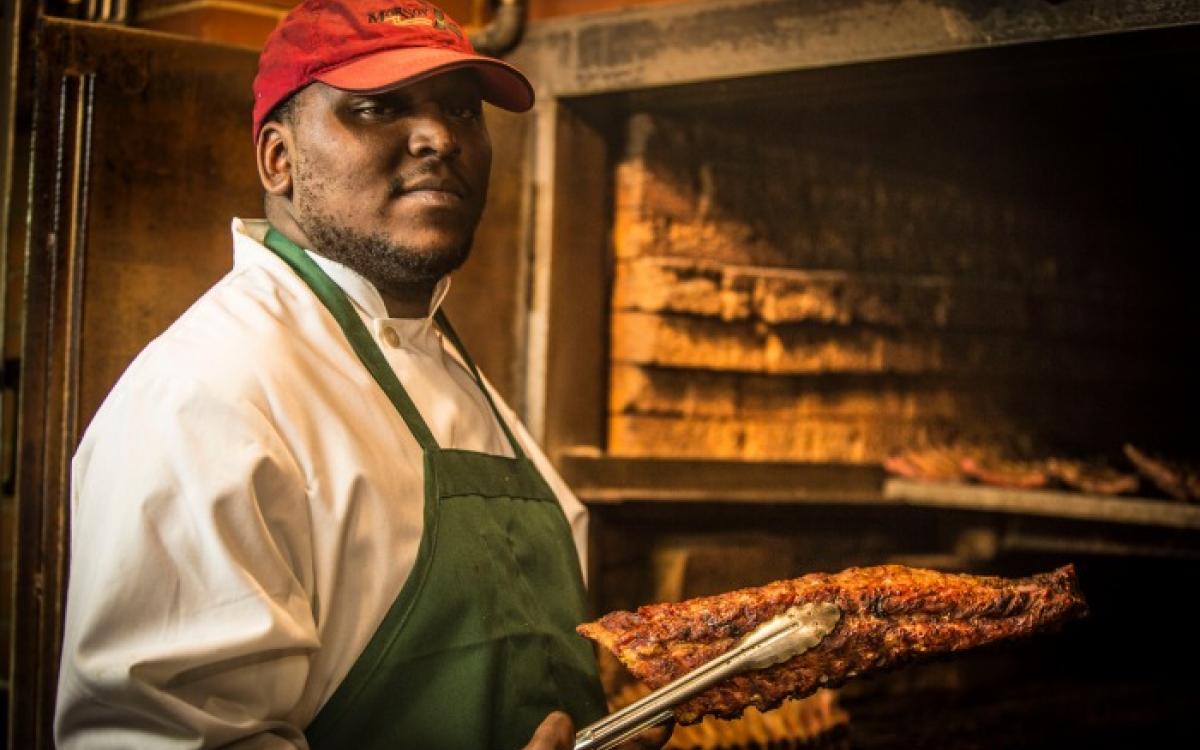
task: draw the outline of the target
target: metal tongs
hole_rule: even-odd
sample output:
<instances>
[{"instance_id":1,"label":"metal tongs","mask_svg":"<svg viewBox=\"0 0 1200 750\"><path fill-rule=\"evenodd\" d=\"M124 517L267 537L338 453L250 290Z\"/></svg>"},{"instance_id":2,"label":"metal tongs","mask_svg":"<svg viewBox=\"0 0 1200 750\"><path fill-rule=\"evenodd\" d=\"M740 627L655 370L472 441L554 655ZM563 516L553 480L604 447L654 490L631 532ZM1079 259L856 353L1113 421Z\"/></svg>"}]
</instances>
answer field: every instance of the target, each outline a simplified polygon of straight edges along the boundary
<instances>
[{"instance_id":1,"label":"metal tongs","mask_svg":"<svg viewBox=\"0 0 1200 750\"><path fill-rule=\"evenodd\" d=\"M721 681L742 672L766 668L801 654L815 646L834 628L841 616L840 608L831 603L810 603L792 607L751 631L731 650L680 677L637 701L585 727L576 734L574 750L607 750L649 728L668 721L671 717L673 708Z\"/></svg>"}]
</instances>

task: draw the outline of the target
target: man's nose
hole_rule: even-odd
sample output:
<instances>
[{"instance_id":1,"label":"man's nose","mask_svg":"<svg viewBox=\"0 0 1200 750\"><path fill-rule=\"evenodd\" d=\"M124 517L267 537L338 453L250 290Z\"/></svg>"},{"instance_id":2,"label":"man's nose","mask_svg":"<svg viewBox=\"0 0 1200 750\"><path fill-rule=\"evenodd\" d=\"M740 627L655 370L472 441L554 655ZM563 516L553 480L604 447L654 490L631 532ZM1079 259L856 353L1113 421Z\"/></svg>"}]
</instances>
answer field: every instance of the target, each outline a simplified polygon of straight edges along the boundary
<instances>
[{"instance_id":1,"label":"man's nose","mask_svg":"<svg viewBox=\"0 0 1200 750\"><path fill-rule=\"evenodd\" d=\"M430 157L451 158L457 155L460 147L453 129L442 113L429 111L412 115L409 136L409 153L416 157Z\"/></svg>"}]
</instances>

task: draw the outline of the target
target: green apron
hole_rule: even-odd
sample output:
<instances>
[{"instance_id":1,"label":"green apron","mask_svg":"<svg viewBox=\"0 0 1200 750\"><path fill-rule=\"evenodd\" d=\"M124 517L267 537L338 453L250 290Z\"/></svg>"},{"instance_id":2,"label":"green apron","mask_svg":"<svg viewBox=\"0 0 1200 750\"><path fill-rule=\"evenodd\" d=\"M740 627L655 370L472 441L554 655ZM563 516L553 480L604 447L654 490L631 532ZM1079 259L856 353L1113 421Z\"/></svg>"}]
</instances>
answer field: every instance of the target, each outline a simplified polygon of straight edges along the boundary
<instances>
[{"instance_id":1,"label":"green apron","mask_svg":"<svg viewBox=\"0 0 1200 750\"><path fill-rule=\"evenodd\" d=\"M265 243L297 272L336 319L356 353L388 396L424 450L424 530L412 572L380 626L342 683L305 731L312 748L460 750L521 748L550 711L565 710L579 727L600 718L606 709L591 646L573 631L584 615L584 588L569 525L553 493L514 438L503 418L496 414L516 457L508 458L469 451L441 449L345 294L300 248L272 228ZM440 312L437 321L464 357L495 413L475 366Z\"/></svg>"}]
</instances>

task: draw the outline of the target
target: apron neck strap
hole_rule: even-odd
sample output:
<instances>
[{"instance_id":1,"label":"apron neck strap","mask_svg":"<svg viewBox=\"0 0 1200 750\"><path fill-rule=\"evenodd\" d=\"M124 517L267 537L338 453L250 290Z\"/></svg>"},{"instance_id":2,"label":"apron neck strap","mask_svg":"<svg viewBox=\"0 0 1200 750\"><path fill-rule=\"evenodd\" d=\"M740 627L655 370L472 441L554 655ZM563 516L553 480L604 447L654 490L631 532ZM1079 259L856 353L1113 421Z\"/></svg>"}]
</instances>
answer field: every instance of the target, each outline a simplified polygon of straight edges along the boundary
<instances>
[{"instance_id":1,"label":"apron neck strap","mask_svg":"<svg viewBox=\"0 0 1200 750\"><path fill-rule=\"evenodd\" d=\"M438 444L432 433L343 290L298 246L271 226L264 240L266 246L284 260L310 288L333 316L357 355L396 408L415 438L425 451L439 450ZM435 315L436 321L457 349L466 363L504 433L516 457L525 458L524 451L497 407L474 362L443 311L439 309Z\"/></svg>"},{"instance_id":2,"label":"apron neck strap","mask_svg":"<svg viewBox=\"0 0 1200 750\"><path fill-rule=\"evenodd\" d=\"M488 402L495 417L505 434L516 458L525 458L524 451L512 432L507 422L501 414L473 360L457 334L443 310L439 308L435 313L435 320L457 349L468 366L478 385Z\"/></svg>"},{"instance_id":3,"label":"apron neck strap","mask_svg":"<svg viewBox=\"0 0 1200 750\"><path fill-rule=\"evenodd\" d=\"M293 269L331 313L359 358L385 393L405 422L416 440L427 453L440 449L435 438L350 301L340 287L298 246L272 227L268 230L264 243Z\"/></svg>"}]
</instances>

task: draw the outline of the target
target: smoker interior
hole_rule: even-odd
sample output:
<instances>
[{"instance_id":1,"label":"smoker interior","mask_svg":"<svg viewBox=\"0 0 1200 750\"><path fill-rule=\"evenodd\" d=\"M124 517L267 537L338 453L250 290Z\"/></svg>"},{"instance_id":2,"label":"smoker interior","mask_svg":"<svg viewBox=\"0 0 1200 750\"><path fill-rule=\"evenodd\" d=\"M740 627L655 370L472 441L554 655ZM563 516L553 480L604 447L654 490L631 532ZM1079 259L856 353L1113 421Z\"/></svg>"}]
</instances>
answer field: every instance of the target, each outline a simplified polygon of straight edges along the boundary
<instances>
[{"instance_id":1,"label":"smoker interior","mask_svg":"<svg viewBox=\"0 0 1200 750\"><path fill-rule=\"evenodd\" d=\"M1090 609L1088 617L1057 632L853 681L839 690L838 703L849 713L848 742L855 748L1052 748L1086 742L1100 746L1173 747L1191 725L1196 699L1188 677L1200 663L1200 657L1189 645L1195 627L1183 611L1200 564L1196 557L1196 535L943 510L715 503L672 505L633 502L606 507L594 517L594 538L606 561L592 572L600 612L678 595L685 599L821 570L893 562L964 572L1018 576L1074 563Z\"/></svg>"},{"instance_id":2,"label":"smoker interior","mask_svg":"<svg viewBox=\"0 0 1200 750\"><path fill-rule=\"evenodd\" d=\"M938 388L952 394L954 406L914 431L882 405L848 435L878 434L879 440L847 444L836 429L816 451L811 440L788 454L718 440L690 453L664 424L695 424L711 414L647 410L604 396L574 418L599 425L595 440L566 447L562 465L592 511L591 593L596 612L708 594L811 572L888 562L1016 577L1074 562L1092 613L1055 634L853 682L838 697L850 715L848 744L857 748L1031 748L1094 745L1176 746L1197 701L1184 680L1199 661L1184 608L1200 567L1200 535L1192 523L1133 523L1058 516L1051 505L1035 513L917 507L884 502L879 456L913 439L970 439L1045 453L1118 459L1121 444L1131 441L1194 462L1198 398L1186 361L1199 306L1191 288L1198 266L1192 225L1200 151L1189 104L1200 68L1200 33L1189 27L1051 42L566 100L565 106L600 132L611 179L608 209L618 220L592 245L608 255L603 329L593 331L606 348L607 378L623 366L612 286L619 283L622 234L618 171L630 153L667 171L658 181L681 186L652 254L861 276L946 277L961 293L1034 290L1042 301L1021 321L1006 320L1005 308L974 316L961 333L984 351L1003 338L1032 363L1006 369L999 354L960 367L778 372L794 391L873 391ZM746 375L650 358L633 362L669 391ZM705 178L706 217L723 216L745 230L736 237L673 243ZM724 466L737 478L705 486L702 476ZM943 335L935 323L907 320L903 327ZM680 154L715 162L706 177ZM655 135L632 144L649 118ZM739 237L749 243L749 258L735 256Z\"/></svg>"}]
</instances>

